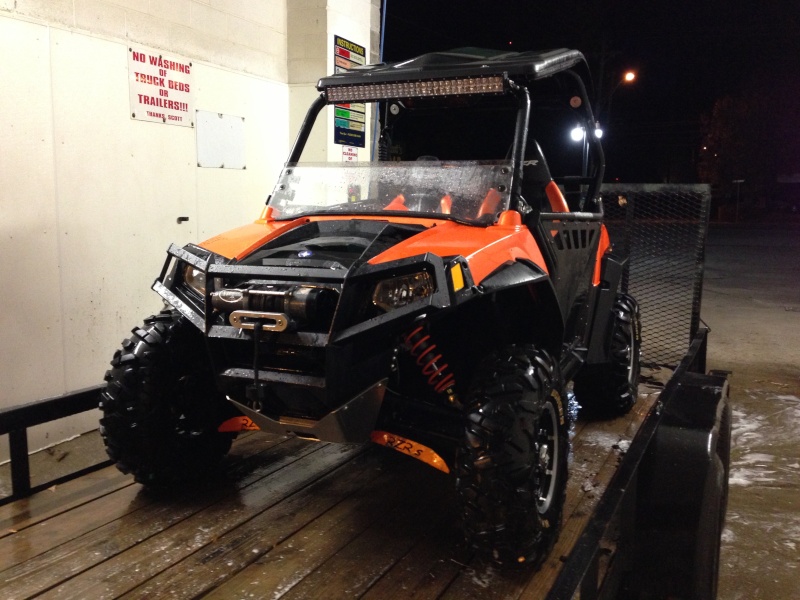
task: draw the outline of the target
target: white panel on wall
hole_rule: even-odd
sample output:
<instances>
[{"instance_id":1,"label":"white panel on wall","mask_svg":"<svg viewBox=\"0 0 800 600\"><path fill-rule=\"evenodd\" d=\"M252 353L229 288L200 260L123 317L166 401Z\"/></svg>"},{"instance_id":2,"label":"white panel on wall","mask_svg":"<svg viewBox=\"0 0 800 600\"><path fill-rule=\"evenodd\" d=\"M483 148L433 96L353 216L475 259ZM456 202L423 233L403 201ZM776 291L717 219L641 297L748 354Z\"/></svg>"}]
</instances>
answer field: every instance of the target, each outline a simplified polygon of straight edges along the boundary
<instances>
[{"instance_id":1,"label":"white panel on wall","mask_svg":"<svg viewBox=\"0 0 800 600\"><path fill-rule=\"evenodd\" d=\"M46 26L0 17L0 57L15 57L15 60L0 59L0 81L6 82L0 95L0 254L4 257L0 271L0 279L3 283L3 308L0 312L0 407L20 404L63 392L64 386L62 318L58 223L58 211L54 178L52 126L52 98L50 86L50 54L49 31ZM24 68L20 68L20 58L24 56Z\"/></svg>"},{"instance_id":2,"label":"white panel on wall","mask_svg":"<svg viewBox=\"0 0 800 600\"><path fill-rule=\"evenodd\" d=\"M202 241L225 231L254 221L259 215L287 156L290 134L286 115L289 110L289 98L286 85L252 77L244 77L229 71L199 65L195 72L198 94L198 109L216 113L244 116L244 139L247 170L209 169L195 169L197 181L197 203L201 208L198 215L198 240Z\"/></svg>"},{"instance_id":3,"label":"white panel on wall","mask_svg":"<svg viewBox=\"0 0 800 600\"><path fill-rule=\"evenodd\" d=\"M197 166L208 168L246 169L245 150L244 118L236 116L206 111L197 110L195 119L197 151Z\"/></svg>"}]
</instances>

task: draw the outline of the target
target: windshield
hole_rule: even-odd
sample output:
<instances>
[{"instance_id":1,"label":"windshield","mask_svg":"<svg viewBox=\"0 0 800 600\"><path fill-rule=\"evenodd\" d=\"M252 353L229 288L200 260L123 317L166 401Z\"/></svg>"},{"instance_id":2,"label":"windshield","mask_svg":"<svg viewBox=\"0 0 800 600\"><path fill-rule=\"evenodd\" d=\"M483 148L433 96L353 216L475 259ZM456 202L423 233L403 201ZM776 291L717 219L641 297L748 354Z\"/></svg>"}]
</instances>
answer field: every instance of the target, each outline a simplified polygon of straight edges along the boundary
<instances>
[{"instance_id":1,"label":"windshield","mask_svg":"<svg viewBox=\"0 0 800 600\"><path fill-rule=\"evenodd\" d=\"M272 217L278 219L290 219L306 215L336 214L373 215L401 214L405 216L416 216L449 218L464 222L486 225L495 221L498 213L508 209L512 170L510 161L455 161L420 160L411 162L346 163L305 163L285 166L268 204L272 209Z\"/></svg>"}]
</instances>

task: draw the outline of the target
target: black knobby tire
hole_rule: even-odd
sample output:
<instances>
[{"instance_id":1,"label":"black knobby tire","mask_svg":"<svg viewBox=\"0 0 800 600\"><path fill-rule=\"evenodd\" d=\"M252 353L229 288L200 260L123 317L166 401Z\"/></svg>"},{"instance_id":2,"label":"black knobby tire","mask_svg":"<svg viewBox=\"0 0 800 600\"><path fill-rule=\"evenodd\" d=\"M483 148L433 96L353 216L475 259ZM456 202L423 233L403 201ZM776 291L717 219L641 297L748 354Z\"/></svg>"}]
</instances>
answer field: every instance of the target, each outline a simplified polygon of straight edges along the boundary
<instances>
[{"instance_id":1,"label":"black knobby tire","mask_svg":"<svg viewBox=\"0 0 800 600\"><path fill-rule=\"evenodd\" d=\"M211 472L229 450L234 434L217 432L218 425L231 415L230 403L216 390L202 335L193 325L174 312L164 311L144 320L144 327L133 329L131 337L123 342L122 349L117 351L105 376L107 384L101 395L101 431L108 454L122 472L133 474L137 482L149 485L162 486L194 480Z\"/></svg>"},{"instance_id":2,"label":"black knobby tire","mask_svg":"<svg viewBox=\"0 0 800 600\"><path fill-rule=\"evenodd\" d=\"M569 448L567 416L560 392L560 379L555 361L546 353L531 346L514 346L486 358L465 401L466 421L465 435L456 460L457 492L467 541L478 553L500 565L538 564L545 558L557 537L562 515L567 479L567 461Z\"/></svg>"},{"instance_id":3,"label":"black knobby tire","mask_svg":"<svg viewBox=\"0 0 800 600\"><path fill-rule=\"evenodd\" d=\"M628 413L637 400L640 371L641 325L638 303L631 297L625 294L618 294L613 309L613 318L611 332L610 361L603 364L585 366L574 380L574 394L583 415L595 418L612 418Z\"/></svg>"}]
</instances>

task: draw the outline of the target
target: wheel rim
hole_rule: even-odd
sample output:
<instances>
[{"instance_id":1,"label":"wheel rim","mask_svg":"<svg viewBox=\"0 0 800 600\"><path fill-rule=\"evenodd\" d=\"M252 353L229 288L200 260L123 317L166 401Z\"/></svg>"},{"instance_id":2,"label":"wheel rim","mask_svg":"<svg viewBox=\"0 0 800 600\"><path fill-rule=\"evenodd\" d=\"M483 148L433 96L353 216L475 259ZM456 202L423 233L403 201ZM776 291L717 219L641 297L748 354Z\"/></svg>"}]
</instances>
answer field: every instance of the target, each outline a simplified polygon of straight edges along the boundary
<instances>
[{"instance_id":1,"label":"wheel rim","mask_svg":"<svg viewBox=\"0 0 800 600\"><path fill-rule=\"evenodd\" d=\"M538 481L538 490L537 507L539 514L544 514L549 510L555 495L558 465L561 458L559 453L557 417L552 403L548 402L541 417L537 434L535 475Z\"/></svg>"},{"instance_id":2,"label":"wheel rim","mask_svg":"<svg viewBox=\"0 0 800 600\"><path fill-rule=\"evenodd\" d=\"M634 353L635 340L633 331L633 327L631 334L626 352L627 352L628 357L627 376L628 382L632 384L634 379L635 359L635 351Z\"/></svg>"},{"instance_id":3,"label":"wheel rim","mask_svg":"<svg viewBox=\"0 0 800 600\"><path fill-rule=\"evenodd\" d=\"M637 338L638 320L637 315L635 310L631 309L630 333L626 350L627 366L627 377L629 384L633 385L636 379L638 352L639 354L638 346L636 342Z\"/></svg>"}]
</instances>

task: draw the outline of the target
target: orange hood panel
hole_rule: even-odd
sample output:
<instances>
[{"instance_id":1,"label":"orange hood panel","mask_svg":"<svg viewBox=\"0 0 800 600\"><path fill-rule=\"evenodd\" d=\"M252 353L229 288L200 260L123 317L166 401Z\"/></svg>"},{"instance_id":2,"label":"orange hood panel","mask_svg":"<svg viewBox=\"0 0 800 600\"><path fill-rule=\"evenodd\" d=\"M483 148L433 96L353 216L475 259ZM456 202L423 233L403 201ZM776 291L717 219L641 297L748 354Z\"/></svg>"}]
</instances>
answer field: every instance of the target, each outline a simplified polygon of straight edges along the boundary
<instances>
[{"instance_id":1,"label":"orange hood panel","mask_svg":"<svg viewBox=\"0 0 800 600\"><path fill-rule=\"evenodd\" d=\"M497 224L487 227L478 227L463 225L452 221L405 217L361 217L357 218L405 223L416 223L425 225L429 228L370 259L369 264L379 264L428 253L443 257L461 255L467 260L475 283L479 284L483 279L503 264L521 259L529 260L547 272L542 254L526 227L520 224L518 219L502 218ZM255 222L218 235L199 244L203 248L230 259L240 260L271 240L288 231L311 221L351 219L352 215L331 217L310 217L287 221L278 221L262 218Z\"/></svg>"},{"instance_id":2,"label":"orange hood panel","mask_svg":"<svg viewBox=\"0 0 800 600\"><path fill-rule=\"evenodd\" d=\"M467 260L475 283L479 284L483 279L503 264L521 259L530 260L547 272L543 256L527 228L520 224L505 224L500 223L487 227L474 227L463 225L450 221L445 221L398 244L370 260L369 264L379 264L422 254L429 252L442 257L448 256L461 255Z\"/></svg>"},{"instance_id":3,"label":"orange hood panel","mask_svg":"<svg viewBox=\"0 0 800 600\"><path fill-rule=\"evenodd\" d=\"M428 226L447 222L439 219L434 220L420 217L395 217L361 216L355 217L351 215L308 217L299 218L291 221L279 221L263 216L257 221L228 231L197 244L201 247L226 258L239 260L247 256L269 241L299 226L313 221L358 219L388 221L396 223L415 224Z\"/></svg>"},{"instance_id":4,"label":"orange hood panel","mask_svg":"<svg viewBox=\"0 0 800 600\"><path fill-rule=\"evenodd\" d=\"M310 221L306 218L290 221L259 220L253 223L236 228L206 240L198 245L207 250L230 259L240 259L246 256L270 240L300 225Z\"/></svg>"}]
</instances>

